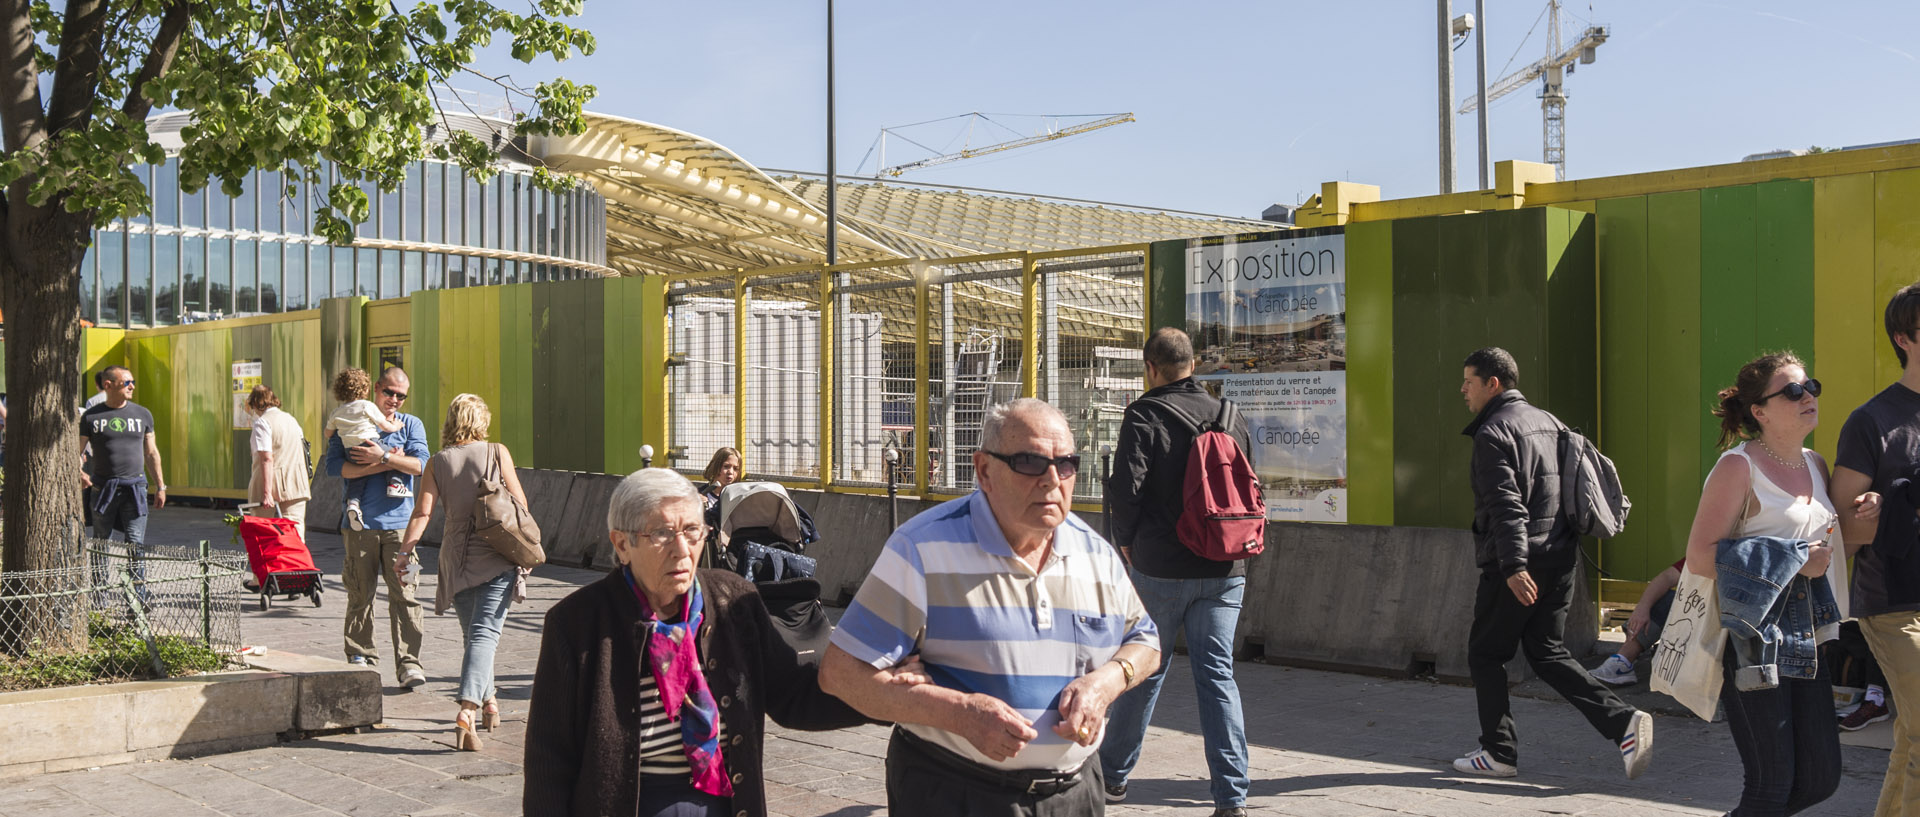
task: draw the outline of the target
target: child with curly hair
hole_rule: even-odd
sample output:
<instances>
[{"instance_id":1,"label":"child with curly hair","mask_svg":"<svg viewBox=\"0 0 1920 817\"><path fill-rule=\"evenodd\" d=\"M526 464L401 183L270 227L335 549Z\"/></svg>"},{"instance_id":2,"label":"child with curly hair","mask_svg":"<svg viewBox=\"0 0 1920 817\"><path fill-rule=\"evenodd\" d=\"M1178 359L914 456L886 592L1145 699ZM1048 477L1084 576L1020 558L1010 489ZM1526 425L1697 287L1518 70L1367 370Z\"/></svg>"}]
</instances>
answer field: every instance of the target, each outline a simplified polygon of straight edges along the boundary
<instances>
[{"instance_id":1,"label":"child with curly hair","mask_svg":"<svg viewBox=\"0 0 1920 817\"><path fill-rule=\"evenodd\" d=\"M389 420L376 404L367 399L373 382L364 369L352 367L340 372L333 381L332 390L334 398L341 403L330 415L326 424L326 435L338 434L344 447L350 449L369 442L378 445L381 434L402 430L403 425L397 418ZM346 479L346 514L350 527L355 531L364 530L359 498L362 481L373 477ZM388 475L388 496L411 496L410 491L398 473Z\"/></svg>"}]
</instances>

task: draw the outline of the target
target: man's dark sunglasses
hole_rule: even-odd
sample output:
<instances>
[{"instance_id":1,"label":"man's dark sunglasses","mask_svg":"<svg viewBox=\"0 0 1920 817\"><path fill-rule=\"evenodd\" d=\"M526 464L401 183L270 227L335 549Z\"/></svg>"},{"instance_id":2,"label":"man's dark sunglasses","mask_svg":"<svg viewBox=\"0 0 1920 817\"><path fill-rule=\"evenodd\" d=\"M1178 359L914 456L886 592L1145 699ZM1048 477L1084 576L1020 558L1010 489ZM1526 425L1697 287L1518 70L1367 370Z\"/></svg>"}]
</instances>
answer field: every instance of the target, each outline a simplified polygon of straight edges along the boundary
<instances>
[{"instance_id":1,"label":"man's dark sunglasses","mask_svg":"<svg viewBox=\"0 0 1920 817\"><path fill-rule=\"evenodd\" d=\"M382 393L389 397L397 400L404 401L408 398L408 394L403 392L398 392L388 388L382 388Z\"/></svg>"},{"instance_id":2,"label":"man's dark sunglasses","mask_svg":"<svg viewBox=\"0 0 1920 817\"><path fill-rule=\"evenodd\" d=\"M1784 395L1791 401L1797 402L1807 395L1820 396L1822 389L1820 382L1816 379L1809 378L1805 383L1789 383L1781 389L1762 398L1757 402L1764 403L1776 396Z\"/></svg>"},{"instance_id":3,"label":"man's dark sunglasses","mask_svg":"<svg viewBox=\"0 0 1920 817\"><path fill-rule=\"evenodd\" d=\"M136 380L131 378L124 380L115 385L130 387L135 386Z\"/></svg>"},{"instance_id":4,"label":"man's dark sunglasses","mask_svg":"<svg viewBox=\"0 0 1920 817\"><path fill-rule=\"evenodd\" d=\"M1067 479L1076 475L1081 459L1079 455L1069 455L1053 458L1031 453L1004 454L986 450L985 453L1004 462L1016 473L1028 476L1040 476L1045 474L1050 466L1056 470L1060 479Z\"/></svg>"}]
</instances>

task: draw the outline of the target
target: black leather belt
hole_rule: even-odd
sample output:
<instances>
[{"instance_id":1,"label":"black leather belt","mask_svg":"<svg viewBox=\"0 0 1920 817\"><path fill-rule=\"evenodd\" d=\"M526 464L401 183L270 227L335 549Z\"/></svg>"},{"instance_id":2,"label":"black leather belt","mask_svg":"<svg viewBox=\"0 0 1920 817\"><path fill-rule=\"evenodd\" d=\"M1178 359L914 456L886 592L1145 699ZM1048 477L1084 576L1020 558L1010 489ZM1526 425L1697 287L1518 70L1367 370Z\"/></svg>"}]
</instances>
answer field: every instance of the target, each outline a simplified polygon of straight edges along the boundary
<instances>
[{"instance_id":1,"label":"black leather belt","mask_svg":"<svg viewBox=\"0 0 1920 817\"><path fill-rule=\"evenodd\" d=\"M1080 781L1080 769L1062 773L1050 770L1004 770L987 767L917 736L897 726L893 732L901 742L942 768L971 779L1001 788L1038 796L1049 796L1070 790Z\"/></svg>"}]
</instances>

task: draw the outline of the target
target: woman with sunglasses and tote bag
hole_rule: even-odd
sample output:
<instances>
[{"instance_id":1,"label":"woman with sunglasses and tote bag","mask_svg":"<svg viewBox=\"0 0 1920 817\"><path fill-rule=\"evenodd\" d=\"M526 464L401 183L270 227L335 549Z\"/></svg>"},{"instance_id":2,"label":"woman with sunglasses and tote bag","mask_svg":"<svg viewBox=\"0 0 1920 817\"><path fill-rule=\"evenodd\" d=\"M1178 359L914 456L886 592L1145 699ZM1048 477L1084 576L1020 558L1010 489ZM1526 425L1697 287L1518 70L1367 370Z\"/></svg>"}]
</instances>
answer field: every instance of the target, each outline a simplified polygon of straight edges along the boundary
<instances>
[{"instance_id":1,"label":"woman with sunglasses and tote bag","mask_svg":"<svg viewBox=\"0 0 1920 817\"><path fill-rule=\"evenodd\" d=\"M1775 352L1743 365L1733 386L1722 390L1713 414L1721 419L1719 446L1726 449L1708 477L1688 539L1684 571L1708 580L1738 581L1733 576L1717 576L1722 540L1764 536L1812 543L1799 576L1827 577L1838 599L1846 598L1844 558L1835 558L1835 512L1828 497L1829 466L1820 455L1802 446L1818 423L1820 383L1807 375L1803 363L1791 352ZM1807 679L1783 670L1774 686L1743 691L1736 679L1736 649L1726 649L1720 697L1745 772L1742 796L1732 815L1791 815L1828 798L1837 789L1840 773L1840 753L1829 679L1817 670Z\"/></svg>"},{"instance_id":2,"label":"woman with sunglasses and tote bag","mask_svg":"<svg viewBox=\"0 0 1920 817\"><path fill-rule=\"evenodd\" d=\"M453 607L462 628L464 647L457 701L460 707L455 722L455 748L477 752L482 747L476 730L492 731L500 719L494 684L494 657L510 604L524 596L519 583L526 572L473 531L474 507L490 474L497 472L506 489L525 507L526 499L507 448L487 441L491 417L489 407L477 395L462 393L451 400L442 430L442 447L427 463L419 497L405 533L400 559L404 562L416 547L437 504L445 504L445 527L440 548L435 613L443 615Z\"/></svg>"}]
</instances>

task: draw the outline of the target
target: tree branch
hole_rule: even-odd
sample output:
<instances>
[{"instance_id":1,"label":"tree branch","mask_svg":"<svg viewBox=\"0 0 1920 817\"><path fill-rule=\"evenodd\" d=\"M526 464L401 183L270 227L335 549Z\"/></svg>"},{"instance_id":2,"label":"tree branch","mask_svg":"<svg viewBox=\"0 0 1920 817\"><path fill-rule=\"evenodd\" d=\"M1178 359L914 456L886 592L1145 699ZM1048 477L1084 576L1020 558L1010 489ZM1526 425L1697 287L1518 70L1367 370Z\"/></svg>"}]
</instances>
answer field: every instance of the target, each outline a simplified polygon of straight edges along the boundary
<instances>
[{"instance_id":1,"label":"tree branch","mask_svg":"<svg viewBox=\"0 0 1920 817\"><path fill-rule=\"evenodd\" d=\"M122 112L131 118L144 120L152 110L153 102L143 92L144 86L150 81L160 76L170 67L178 52L184 36L192 21L191 4L188 0L175 0L167 7L155 36L153 45L139 71L129 80L128 95L121 108Z\"/></svg>"},{"instance_id":2,"label":"tree branch","mask_svg":"<svg viewBox=\"0 0 1920 817\"><path fill-rule=\"evenodd\" d=\"M104 22L108 12L108 3L104 0L70 0L66 6L60 37L57 68L47 111L48 134L83 128L91 117L94 98L99 83L104 35Z\"/></svg>"},{"instance_id":3,"label":"tree branch","mask_svg":"<svg viewBox=\"0 0 1920 817\"><path fill-rule=\"evenodd\" d=\"M0 143L9 154L43 141L47 134L37 66L34 61L36 36L30 20L30 0L0 0L0 17L4 42L0 42L0 131Z\"/></svg>"}]
</instances>

